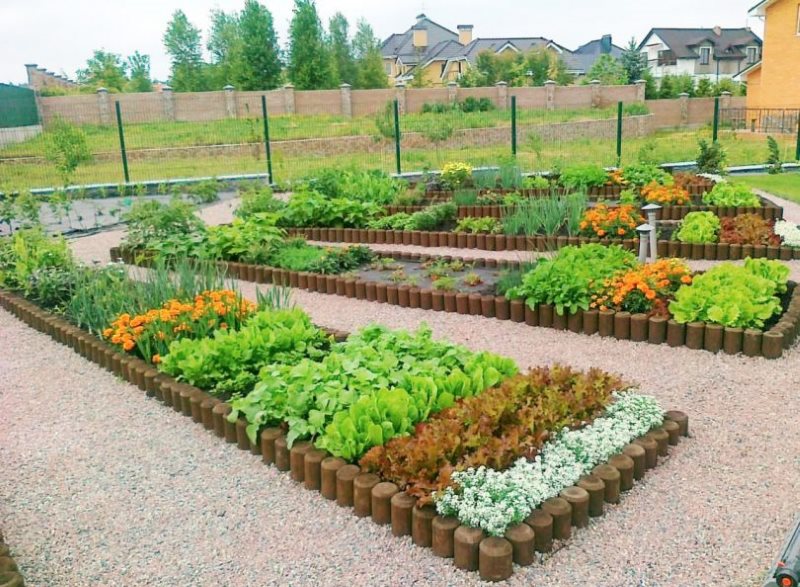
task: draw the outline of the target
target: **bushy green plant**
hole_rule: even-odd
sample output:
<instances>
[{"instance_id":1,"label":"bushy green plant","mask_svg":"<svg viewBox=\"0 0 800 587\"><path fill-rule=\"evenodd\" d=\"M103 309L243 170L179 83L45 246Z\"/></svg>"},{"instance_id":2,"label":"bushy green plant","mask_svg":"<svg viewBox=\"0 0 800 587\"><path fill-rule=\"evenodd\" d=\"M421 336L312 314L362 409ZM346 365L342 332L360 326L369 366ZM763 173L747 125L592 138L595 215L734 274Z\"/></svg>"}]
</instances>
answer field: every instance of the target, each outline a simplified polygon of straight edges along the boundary
<instances>
[{"instance_id":1,"label":"bushy green plant","mask_svg":"<svg viewBox=\"0 0 800 587\"><path fill-rule=\"evenodd\" d=\"M559 177L559 184L568 189L585 191L593 187L600 187L606 184L608 180L608 175L605 169L598 165L587 164L568 167L562 170Z\"/></svg>"},{"instance_id":2,"label":"bushy green plant","mask_svg":"<svg viewBox=\"0 0 800 587\"><path fill-rule=\"evenodd\" d=\"M219 193L222 188L222 184L215 179L207 179L191 185L187 188L187 194L190 200L198 204L206 204L214 202L219 199Z\"/></svg>"},{"instance_id":3,"label":"bushy green plant","mask_svg":"<svg viewBox=\"0 0 800 587\"><path fill-rule=\"evenodd\" d=\"M383 205L387 205L408 188L408 184L403 180L395 179L380 170L362 170L354 168L328 168L317 172L316 176L306 182L310 189L330 198L342 198L367 202Z\"/></svg>"},{"instance_id":4,"label":"bushy green plant","mask_svg":"<svg viewBox=\"0 0 800 587\"><path fill-rule=\"evenodd\" d=\"M699 139L698 143L699 151L696 159L696 163L699 173L718 174L724 173L727 156L725 151L719 142L709 142L704 139Z\"/></svg>"},{"instance_id":5,"label":"bushy green plant","mask_svg":"<svg viewBox=\"0 0 800 587\"><path fill-rule=\"evenodd\" d=\"M555 193L548 197L528 199L512 206L505 206L502 213L503 232L508 235L554 235L564 230L570 235L576 235L588 201L585 194L581 192L563 195Z\"/></svg>"},{"instance_id":6,"label":"bushy green plant","mask_svg":"<svg viewBox=\"0 0 800 587\"><path fill-rule=\"evenodd\" d=\"M246 220L236 219L229 225L212 226L208 228L200 254L203 258L216 260L239 261L254 263L263 263L282 242L286 235L284 230L276 226L277 218L276 214L256 214Z\"/></svg>"},{"instance_id":7,"label":"bushy green plant","mask_svg":"<svg viewBox=\"0 0 800 587\"><path fill-rule=\"evenodd\" d=\"M279 225L287 227L305 227L309 226L351 228L366 227L368 222L382 211L381 207L373 202L355 200L344 198L330 198L311 190L306 189L295 192L282 212L279 221Z\"/></svg>"},{"instance_id":8,"label":"bushy green plant","mask_svg":"<svg viewBox=\"0 0 800 587\"><path fill-rule=\"evenodd\" d=\"M389 230L411 230L428 231L442 228L455 220L457 213L457 208L454 203L450 202L430 206L414 214L400 213L376 219L368 224L369 228Z\"/></svg>"},{"instance_id":9,"label":"bushy green plant","mask_svg":"<svg viewBox=\"0 0 800 587\"><path fill-rule=\"evenodd\" d=\"M557 314L562 315L566 312L575 313L578 309L589 310L592 295L597 293L604 287L604 281L620 271L634 267L637 262L635 255L619 246L605 246L597 244L591 244L578 247L571 246L560 249L552 258L541 260L533 270L525 275L520 286L513 288L506 293L506 297L513 299L524 299L531 309L542 303L554 305Z\"/></svg>"},{"instance_id":10,"label":"bushy green plant","mask_svg":"<svg viewBox=\"0 0 800 587\"><path fill-rule=\"evenodd\" d=\"M695 277L691 285L682 286L675 295L675 300L670 303L670 311L677 322L684 323L701 321L730 327L745 328L763 328L766 322L781 310L780 300L776 294L785 289L789 271L786 266L777 261L759 260L758 264L751 261L743 267L727 263L718 265L704 273Z\"/></svg>"},{"instance_id":11,"label":"bushy green plant","mask_svg":"<svg viewBox=\"0 0 800 587\"><path fill-rule=\"evenodd\" d=\"M488 97L477 98L470 96L458 103L458 106L461 111L466 113L481 112L485 112L493 110L496 108L493 102Z\"/></svg>"},{"instance_id":12,"label":"bushy green plant","mask_svg":"<svg viewBox=\"0 0 800 587\"><path fill-rule=\"evenodd\" d=\"M473 171L472 166L463 162L451 162L444 165L442 169L440 178L443 186L447 189L458 189L467 185L471 178Z\"/></svg>"},{"instance_id":13,"label":"bushy green plant","mask_svg":"<svg viewBox=\"0 0 800 587\"><path fill-rule=\"evenodd\" d=\"M717 183L710 192L703 195L703 202L708 205L728 207L761 207L761 201L751 188L745 184L723 181Z\"/></svg>"},{"instance_id":14,"label":"bushy green plant","mask_svg":"<svg viewBox=\"0 0 800 587\"><path fill-rule=\"evenodd\" d=\"M0 238L0 286L21 291L23 295L27 297L39 290L34 277L50 270L69 270L76 267L70 249L64 237L47 235L41 227L17 230L13 235Z\"/></svg>"},{"instance_id":15,"label":"bushy green plant","mask_svg":"<svg viewBox=\"0 0 800 587\"><path fill-rule=\"evenodd\" d=\"M463 347L433 340L430 329L422 328L416 332L391 331L379 326L370 326L349 337L346 342L333 345L329 354L319 361L305 359L294 366L273 365L262 369L259 382L250 394L232 402L231 421L242 415L248 420L247 434L254 440L261 426L287 421L289 428L288 438L290 445L299 438L314 437L317 446L345 459L356 459L373 446L379 445L396 436L409 433L417 423L423 421L432 413L451 406L459 397L471 397L517 373L514 361L488 353L474 353Z\"/></svg>"},{"instance_id":16,"label":"bushy green plant","mask_svg":"<svg viewBox=\"0 0 800 587\"><path fill-rule=\"evenodd\" d=\"M54 165L62 180L64 186L69 185L72 181L73 176L80 164L90 161L92 157L84 131L78 127L60 118L57 118L48 125L45 135L45 158Z\"/></svg>"},{"instance_id":17,"label":"bushy green plant","mask_svg":"<svg viewBox=\"0 0 800 587\"><path fill-rule=\"evenodd\" d=\"M479 197L479 193L477 189L472 189L462 188L454 191L453 202L458 206L468 206L475 205L478 201Z\"/></svg>"},{"instance_id":18,"label":"bushy green plant","mask_svg":"<svg viewBox=\"0 0 800 587\"><path fill-rule=\"evenodd\" d=\"M677 240L686 243L714 243L718 241L718 237L721 227L720 221L716 214L709 212L691 212L685 216L676 235Z\"/></svg>"},{"instance_id":19,"label":"bushy green plant","mask_svg":"<svg viewBox=\"0 0 800 587\"><path fill-rule=\"evenodd\" d=\"M234 215L239 218L246 219L256 214L271 213L280 212L285 205L284 202L274 197L272 189L267 185L256 183L243 185L239 187L240 203L234 212Z\"/></svg>"},{"instance_id":20,"label":"bushy green plant","mask_svg":"<svg viewBox=\"0 0 800 587\"><path fill-rule=\"evenodd\" d=\"M147 248L154 243L168 237L179 238L203 230L204 222L195 213L195 207L175 196L166 205L154 200L136 201L128 212L121 218L129 225L123 245L135 248Z\"/></svg>"},{"instance_id":21,"label":"bushy green plant","mask_svg":"<svg viewBox=\"0 0 800 587\"><path fill-rule=\"evenodd\" d=\"M515 160L511 159L502 162L499 166L497 174L499 185L502 189L510 190L514 190L522 188L524 180L520 166Z\"/></svg>"},{"instance_id":22,"label":"bushy green plant","mask_svg":"<svg viewBox=\"0 0 800 587\"><path fill-rule=\"evenodd\" d=\"M769 166L768 173L775 175L783 172L783 161L781 155L780 146L773 136L767 136L768 154L767 165Z\"/></svg>"},{"instance_id":23,"label":"bushy green plant","mask_svg":"<svg viewBox=\"0 0 800 587\"><path fill-rule=\"evenodd\" d=\"M534 175L532 176L528 176L523 179L522 188L530 190L539 190L548 189L550 186L550 181L546 177L539 175Z\"/></svg>"},{"instance_id":24,"label":"bushy green plant","mask_svg":"<svg viewBox=\"0 0 800 587\"><path fill-rule=\"evenodd\" d=\"M639 189L654 182L661 185L672 185L673 181L670 174L655 165L638 163L626 166L622 171L622 177L631 186Z\"/></svg>"},{"instance_id":25,"label":"bushy green plant","mask_svg":"<svg viewBox=\"0 0 800 587\"><path fill-rule=\"evenodd\" d=\"M249 392L258 380L258 373L265 366L276 363L288 366L295 365L305 358L317 359L325 355L332 339L312 324L308 315L298 309L291 310L262 311L249 318L245 325L237 331L217 330L211 338L177 340L170 344L169 353L161 359L160 370L180 380L225 398Z\"/></svg>"},{"instance_id":26,"label":"bushy green plant","mask_svg":"<svg viewBox=\"0 0 800 587\"><path fill-rule=\"evenodd\" d=\"M502 225L498 219L490 217L482 217L478 218L469 217L459 220L454 230L456 232L463 232L475 234L481 233L492 234L500 234L503 230Z\"/></svg>"}]
</instances>

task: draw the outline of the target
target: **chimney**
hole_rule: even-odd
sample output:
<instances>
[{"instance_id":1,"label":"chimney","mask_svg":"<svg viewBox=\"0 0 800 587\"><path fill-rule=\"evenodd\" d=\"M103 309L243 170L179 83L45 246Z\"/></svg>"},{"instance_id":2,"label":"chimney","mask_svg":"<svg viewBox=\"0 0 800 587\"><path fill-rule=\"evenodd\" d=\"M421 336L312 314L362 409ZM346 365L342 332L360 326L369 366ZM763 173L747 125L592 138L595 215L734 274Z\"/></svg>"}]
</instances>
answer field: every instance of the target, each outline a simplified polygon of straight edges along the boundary
<instances>
[{"instance_id":1,"label":"chimney","mask_svg":"<svg viewBox=\"0 0 800 587\"><path fill-rule=\"evenodd\" d=\"M459 36L459 43L466 46L473 40L473 25L458 25L457 28Z\"/></svg>"},{"instance_id":2,"label":"chimney","mask_svg":"<svg viewBox=\"0 0 800 587\"><path fill-rule=\"evenodd\" d=\"M416 24L420 24L427 18L425 14L423 13L421 13L416 16Z\"/></svg>"},{"instance_id":3,"label":"chimney","mask_svg":"<svg viewBox=\"0 0 800 587\"><path fill-rule=\"evenodd\" d=\"M714 34L717 36L721 36L722 32L722 30L720 26L715 26L713 29Z\"/></svg>"},{"instance_id":4,"label":"chimney","mask_svg":"<svg viewBox=\"0 0 800 587\"><path fill-rule=\"evenodd\" d=\"M611 54L612 48L612 37L610 34L602 35L601 42L601 54Z\"/></svg>"},{"instance_id":5,"label":"chimney","mask_svg":"<svg viewBox=\"0 0 800 587\"><path fill-rule=\"evenodd\" d=\"M421 50L427 48L428 44L428 39L427 28L422 24L418 24L413 27L413 36L412 43L414 48Z\"/></svg>"}]
</instances>

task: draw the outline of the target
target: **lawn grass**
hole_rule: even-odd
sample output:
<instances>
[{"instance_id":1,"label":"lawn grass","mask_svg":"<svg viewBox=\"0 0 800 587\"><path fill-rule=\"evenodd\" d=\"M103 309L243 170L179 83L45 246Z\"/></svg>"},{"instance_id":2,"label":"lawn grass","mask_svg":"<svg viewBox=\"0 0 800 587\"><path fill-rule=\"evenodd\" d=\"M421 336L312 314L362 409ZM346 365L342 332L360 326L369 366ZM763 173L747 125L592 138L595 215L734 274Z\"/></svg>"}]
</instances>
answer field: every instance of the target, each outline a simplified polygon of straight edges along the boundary
<instances>
[{"instance_id":1,"label":"lawn grass","mask_svg":"<svg viewBox=\"0 0 800 587\"><path fill-rule=\"evenodd\" d=\"M800 173L792 172L774 175L758 175L738 176L732 179L734 181L744 183L754 188L763 190L772 194L800 204Z\"/></svg>"},{"instance_id":2,"label":"lawn grass","mask_svg":"<svg viewBox=\"0 0 800 587\"><path fill-rule=\"evenodd\" d=\"M212 156L181 157L167 154L159 158L140 160L132 159L129 163L131 182L266 172L267 168L262 149L258 157L252 154L219 154ZM529 141L520 136L517 158L523 171L538 171L590 163L611 166L617 164L615 140L582 138L573 140ZM384 140L370 152L354 152L318 157L303 153L290 156L273 147L273 163L274 179L281 183L313 175L321 168L353 166L368 169L379 169L390 173L395 171L394 142ZM698 138L712 139L710 127L697 130L662 130L644 138L625 138L623 142L622 165L637 162L643 157L659 162L691 161L696 157ZM406 172L440 168L449 161L464 161L474 166L494 165L511 155L510 134L508 144L478 147L466 143L457 148L403 148L401 152L402 170ZM52 165L35 162L20 164L3 163L0 158L0 190L57 186L61 183ZM739 165L763 162L766 158L766 138L748 134L737 135L731 132L722 132L719 139L728 154L728 165ZM120 183L124 181L121 160L97 161L79 167L74 179L75 184L102 183ZM779 138L782 150L794 152L794 137Z\"/></svg>"}]
</instances>

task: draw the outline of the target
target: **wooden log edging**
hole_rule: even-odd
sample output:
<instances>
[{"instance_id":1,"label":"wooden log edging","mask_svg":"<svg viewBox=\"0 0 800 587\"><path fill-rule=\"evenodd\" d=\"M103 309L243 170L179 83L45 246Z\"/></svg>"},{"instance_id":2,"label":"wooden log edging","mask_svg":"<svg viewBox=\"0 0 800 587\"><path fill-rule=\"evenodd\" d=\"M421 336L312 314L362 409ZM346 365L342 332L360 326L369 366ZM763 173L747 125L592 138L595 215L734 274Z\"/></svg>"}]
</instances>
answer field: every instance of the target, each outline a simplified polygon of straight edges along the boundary
<instances>
[{"instance_id":1,"label":"wooden log edging","mask_svg":"<svg viewBox=\"0 0 800 587\"><path fill-rule=\"evenodd\" d=\"M683 411L666 411L664 423L625 447L623 451L595 469L603 476L585 475L575 488L565 488L562 497L549 500L529 515L522 524L509 528L504 537L488 537L481 531L460 525L457 520L436 515L432 506L421 506L393 483L380 481L376 475L362 472L357 467L299 442L289 452L284 434L280 429L269 428L262 431L256 443L251 443L244 431L243 419L231 424L226 417L231 407L201 389L177 381L140 359L118 352L115 347L11 292L0 289L0 306L33 328L70 347L85 358L114 373L173 410L178 411L221 439L261 458L262 462L289 474L301 486L354 511L355 515L372 519L376 524L389 526L394 536L410 535L416 545L433 549L433 555L452 559L457 568L479 572L482 580L499 581L509 578L513 571L512 563L524 566L534 563L534 551L544 553L553 551L553 538L567 540L574 528L586 527L585 508L588 515L601 516L603 503L618 503L620 492L626 491L622 478L642 479L646 471L660 464L682 437L689 437L689 418ZM592 494L585 489L599 479L600 511L591 509ZM0 566L4 560L0 534ZM641 471L636 475L637 461Z\"/></svg>"},{"instance_id":2,"label":"wooden log edging","mask_svg":"<svg viewBox=\"0 0 800 587\"><path fill-rule=\"evenodd\" d=\"M470 249L497 251L551 252L567 246L578 246L588 244L619 245L630 251L638 251L639 238L623 239L607 239L570 236L511 236L503 235L458 233L450 231L401 231L376 229L314 228L289 228L286 233L291 236L301 236L313 241L361 244L391 244L409 246ZM747 257L787 261L800 260L800 247L752 245L738 245L723 243L683 243L677 240L659 240L657 246L658 257L680 257L692 260L726 261L743 259Z\"/></svg>"},{"instance_id":3,"label":"wooden log edging","mask_svg":"<svg viewBox=\"0 0 800 587\"><path fill-rule=\"evenodd\" d=\"M8 544L7 545L1 529L0 531L0 586L5 587L24 587L25 584L23 575L22 575L16 562L15 562Z\"/></svg>"},{"instance_id":4,"label":"wooden log edging","mask_svg":"<svg viewBox=\"0 0 800 587\"><path fill-rule=\"evenodd\" d=\"M684 324L661 317L610 310L604 311L593 310L559 315L551 304L540 304L533 310L521 300L510 300L501 296L448 292L331 275L292 271L265 266L234 262L218 262L219 266L229 277L257 283L282 285L319 293L335 295L410 308L478 316L571 332L659 345L666 343L669 347L681 347L718 353L777 359L800 338L800 289L794 281L789 281L790 297L788 306L777 323L767 330L731 328L703 322ZM487 258L441 257L394 251L380 253L395 260L423 262L433 259L471 263L477 268L519 269L522 262ZM110 250L111 260L121 260L129 264L146 266L146 262L136 258L136 253L116 247Z\"/></svg>"},{"instance_id":5,"label":"wooden log edging","mask_svg":"<svg viewBox=\"0 0 800 587\"><path fill-rule=\"evenodd\" d=\"M479 195L495 194L504 195L516 193L526 197L548 197L552 194L554 189L558 192L565 192L569 189L557 185L552 188L522 189L505 188L485 189L478 190ZM593 186L588 189L587 194L590 199L613 198L618 198L624 190L631 189L628 185L609 184L601 186ZM701 183L689 184L686 188L692 198L699 198L711 190L717 183L709 179ZM435 202L452 199L455 195L455 190L426 190L425 199Z\"/></svg>"}]
</instances>

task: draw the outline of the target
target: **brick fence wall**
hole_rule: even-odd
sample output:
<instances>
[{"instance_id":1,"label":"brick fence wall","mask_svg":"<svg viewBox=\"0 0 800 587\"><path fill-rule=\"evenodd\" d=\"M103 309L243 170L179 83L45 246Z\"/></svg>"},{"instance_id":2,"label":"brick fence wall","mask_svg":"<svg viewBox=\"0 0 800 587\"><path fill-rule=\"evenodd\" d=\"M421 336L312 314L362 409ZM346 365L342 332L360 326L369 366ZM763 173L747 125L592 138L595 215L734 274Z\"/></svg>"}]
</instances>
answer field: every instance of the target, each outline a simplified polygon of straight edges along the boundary
<instances>
[{"instance_id":1,"label":"brick fence wall","mask_svg":"<svg viewBox=\"0 0 800 587\"><path fill-rule=\"evenodd\" d=\"M336 90L297 91L290 85L280 89L264 92L241 92L228 85L224 90L212 92L177 93L166 87L162 92L132 94L111 94L102 88L93 95L40 97L39 104L41 118L45 126L57 116L78 124L113 124L115 120L114 103L118 100L125 122L192 121L209 121L230 118L261 117L261 97L265 95L269 116L326 114L345 117L374 115L396 98L402 112L414 113L421 111L425 103L452 103L469 97L488 98L500 109L509 108L511 96L516 96L518 108L575 109L606 107L620 101L628 103L644 101L644 85L605 86L595 83L584 86L557 86L551 82L542 87L509 87L502 82L493 87L479 88L459 88L455 84L442 88L413 89L402 86L380 90L352 90L346 83Z\"/></svg>"}]
</instances>

